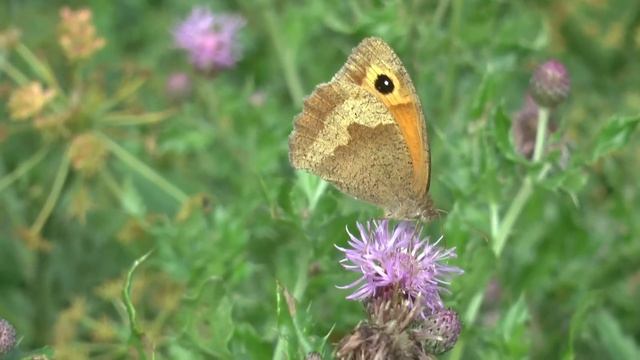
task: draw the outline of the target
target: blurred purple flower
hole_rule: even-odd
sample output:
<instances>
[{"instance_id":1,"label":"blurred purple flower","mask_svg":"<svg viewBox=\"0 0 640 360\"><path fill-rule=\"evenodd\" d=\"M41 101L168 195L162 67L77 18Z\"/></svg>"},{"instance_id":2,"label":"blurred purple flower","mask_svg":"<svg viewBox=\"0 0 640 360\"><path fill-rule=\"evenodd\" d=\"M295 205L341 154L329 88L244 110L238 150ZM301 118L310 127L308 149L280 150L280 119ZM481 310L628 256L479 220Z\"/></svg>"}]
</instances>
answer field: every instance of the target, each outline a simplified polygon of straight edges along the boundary
<instances>
[{"instance_id":1,"label":"blurred purple flower","mask_svg":"<svg viewBox=\"0 0 640 360\"><path fill-rule=\"evenodd\" d=\"M443 249L437 246L439 240L430 245L429 238L420 238L421 229L408 222L402 222L390 230L388 219L357 225L360 232L360 238L349 233L351 249L347 249L335 246L346 255L340 262L346 270L363 273L361 277L353 283L339 288L357 288L347 299L360 300L400 293L413 304L424 306L423 315L428 315L444 307L439 293L449 283L445 280L450 276L464 272L456 267L445 265L443 261L456 257L455 248ZM419 298L422 304L414 304Z\"/></svg>"},{"instance_id":2,"label":"blurred purple flower","mask_svg":"<svg viewBox=\"0 0 640 360\"><path fill-rule=\"evenodd\" d=\"M233 67L239 59L239 46L237 42L237 33L246 23L245 19L238 15L232 15L214 14L206 8L194 8L188 18L176 26L173 32L174 40L177 47L187 51L194 66L201 71L207 71L226 69Z\"/></svg>"},{"instance_id":3,"label":"blurred purple flower","mask_svg":"<svg viewBox=\"0 0 640 360\"><path fill-rule=\"evenodd\" d=\"M192 85L191 80L187 74L182 72L174 72L167 78L165 87L167 96L171 99L177 101L182 100L188 97L191 93L192 89Z\"/></svg>"}]
</instances>

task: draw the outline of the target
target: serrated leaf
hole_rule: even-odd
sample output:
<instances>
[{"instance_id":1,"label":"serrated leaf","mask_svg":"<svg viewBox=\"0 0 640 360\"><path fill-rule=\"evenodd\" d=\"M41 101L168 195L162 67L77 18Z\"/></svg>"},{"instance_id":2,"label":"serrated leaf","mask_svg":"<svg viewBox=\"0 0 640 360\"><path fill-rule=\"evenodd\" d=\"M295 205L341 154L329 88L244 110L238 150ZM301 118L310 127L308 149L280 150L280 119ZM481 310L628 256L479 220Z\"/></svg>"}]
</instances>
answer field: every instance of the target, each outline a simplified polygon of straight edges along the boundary
<instances>
[{"instance_id":1,"label":"serrated leaf","mask_svg":"<svg viewBox=\"0 0 640 360\"><path fill-rule=\"evenodd\" d=\"M232 310L233 306L231 302L227 297L223 297L213 313L211 313L210 322L211 330L212 334L211 339L211 349L222 358L231 358L232 356L228 348L228 345L233 335L235 328L232 316Z\"/></svg>"},{"instance_id":2,"label":"serrated leaf","mask_svg":"<svg viewBox=\"0 0 640 360\"><path fill-rule=\"evenodd\" d=\"M512 120L506 113L502 105L499 105L495 110L493 116L493 132L496 144L496 145L502 154L506 158L513 161L523 163L527 163L524 159L515 152L515 148L511 140L511 128Z\"/></svg>"},{"instance_id":3,"label":"serrated leaf","mask_svg":"<svg viewBox=\"0 0 640 360\"><path fill-rule=\"evenodd\" d=\"M626 117L616 116L609 120L599 133L595 141L591 158L592 163L604 155L619 149L626 145L629 141L633 132L640 121L640 115Z\"/></svg>"}]
</instances>

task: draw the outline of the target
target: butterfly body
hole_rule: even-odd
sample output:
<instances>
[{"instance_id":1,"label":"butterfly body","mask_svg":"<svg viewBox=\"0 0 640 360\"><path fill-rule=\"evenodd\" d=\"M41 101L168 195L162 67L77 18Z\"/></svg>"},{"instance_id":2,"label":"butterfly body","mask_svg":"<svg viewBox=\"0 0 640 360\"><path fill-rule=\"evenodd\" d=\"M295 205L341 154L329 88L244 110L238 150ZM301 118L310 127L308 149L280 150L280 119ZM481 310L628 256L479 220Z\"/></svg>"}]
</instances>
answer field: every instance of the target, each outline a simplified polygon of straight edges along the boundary
<instances>
[{"instance_id":1,"label":"butterfly body","mask_svg":"<svg viewBox=\"0 0 640 360\"><path fill-rule=\"evenodd\" d=\"M429 217L433 212L428 194L430 175L430 156L425 123L420 102L406 70L391 48L383 40L376 38L366 38L356 47L345 64L330 82L319 85L305 101L302 112L294 120L294 129L289 138L290 162L295 168L309 171L323 178L345 193L383 208L387 217L402 219L420 217Z\"/></svg>"}]
</instances>

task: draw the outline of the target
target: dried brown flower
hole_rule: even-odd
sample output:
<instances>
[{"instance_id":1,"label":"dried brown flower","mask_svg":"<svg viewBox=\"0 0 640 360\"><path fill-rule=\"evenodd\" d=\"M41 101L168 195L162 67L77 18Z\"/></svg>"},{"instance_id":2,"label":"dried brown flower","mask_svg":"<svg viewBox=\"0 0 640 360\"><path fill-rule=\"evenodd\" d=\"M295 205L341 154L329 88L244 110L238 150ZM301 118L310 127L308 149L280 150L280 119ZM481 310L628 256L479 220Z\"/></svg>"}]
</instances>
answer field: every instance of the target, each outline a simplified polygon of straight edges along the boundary
<instances>
[{"instance_id":1,"label":"dried brown flower","mask_svg":"<svg viewBox=\"0 0 640 360\"><path fill-rule=\"evenodd\" d=\"M91 10L84 8L75 11L67 7L63 7L59 12L61 20L58 27L58 41L68 59L73 61L90 58L93 54L105 45L105 40L97 35L92 20L92 14Z\"/></svg>"}]
</instances>

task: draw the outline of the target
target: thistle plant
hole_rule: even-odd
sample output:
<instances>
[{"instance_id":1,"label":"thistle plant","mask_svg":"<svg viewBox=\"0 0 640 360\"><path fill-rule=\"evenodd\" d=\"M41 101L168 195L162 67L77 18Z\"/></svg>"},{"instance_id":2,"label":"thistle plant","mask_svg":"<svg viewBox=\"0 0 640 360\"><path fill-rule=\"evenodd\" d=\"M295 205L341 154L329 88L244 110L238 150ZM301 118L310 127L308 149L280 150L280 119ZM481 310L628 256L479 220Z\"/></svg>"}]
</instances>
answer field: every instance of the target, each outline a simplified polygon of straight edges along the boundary
<instances>
[{"instance_id":1,"label":"thistle plant","mask_svg":"<svg viewBox=\"0 0 640 360\"><path fill-rule=\"evenodd\" d=\"M569 74L563 64L555 60L551 60L539 66L531 77L529 91L532 97L526 96L525 104L512 123L512 132L517 149L535 165L542 163L547 143L548 133L555 130L555 124L550 124L550 112L567 99L570 91L570 83ZM500 256L517 218L533 192L534 183L543 181L551 169L551 164L547 163L539 170L536 176L528 175L523 181L519 190L501 221L496 207L491 207L492 225L493 249L496 256Z\"/></svg>"},{"instance_id":2,"label":"thistle plant","mask_svg":"<svg viewBox=\"0 0 640 360\"><path fill-rule=\"evenodd\" d=\"M35 55L28 45L21 41L14 30L4 33L2 37L4 46L0 50L0 73L13 81L14 87L9 97L8 108L11 121L4 124L6 141L21 141L30 145L25 149L29 155L11 171L0 178L0 192L17 182L40 165L57 164L57 170L51 175L52 183L40 185L50 190L41 209L31 224L19 231L28 246L35 249L46 250L52 248L41 232L65 191L71 191L72 206L68 213L82 221L91 207L91 192L88 188L97 186L96 181L110 191L118 202L122 201L122 187L110 164L114 160L123 163L180 203L187 199L187 195L123 147L116 137L126 133L127 128L153 125L166 119L172 114L171 110L143 112L130 107L145 82L145 76L135 76L125 79L114 92L110 93L90 79L95 74L87 73L87 65L107 43L93 24L91 10L86 8L75 10L65 7L60 10L57 38L61 50L67 59L71 78L67 78L65 73L54 73L46 59ZM67 186L71 170L80 176L73 177L75 186Z\"/></svg>"},{"instance_id":3,"label":"thistle plant","mask_svg":"<svg viewBox=\"0 0 640 360\"><path fill-rule=\"evenodd\" d=\"M402 222L391 228L387 220L358 224L359 237L349 233L349 248L337 247L345 256L341 263L344 268L362 275L354 282L340 288L357 289L346 299L363 301L369 318L358 325L354 331L343 339L338 346L337 357L341 359L370 359L374 358L415 359L426 359L450 350L455 343L460 332L460 322L456 312L445 308L441 296L453 275L461 274L462 270L454 266L447 265L446 261L456 257L455 248L443 249L438 246L439 240L431 244L428 238L421 238L421 228L409 222Z\"/></svg>"}]
</instances>

